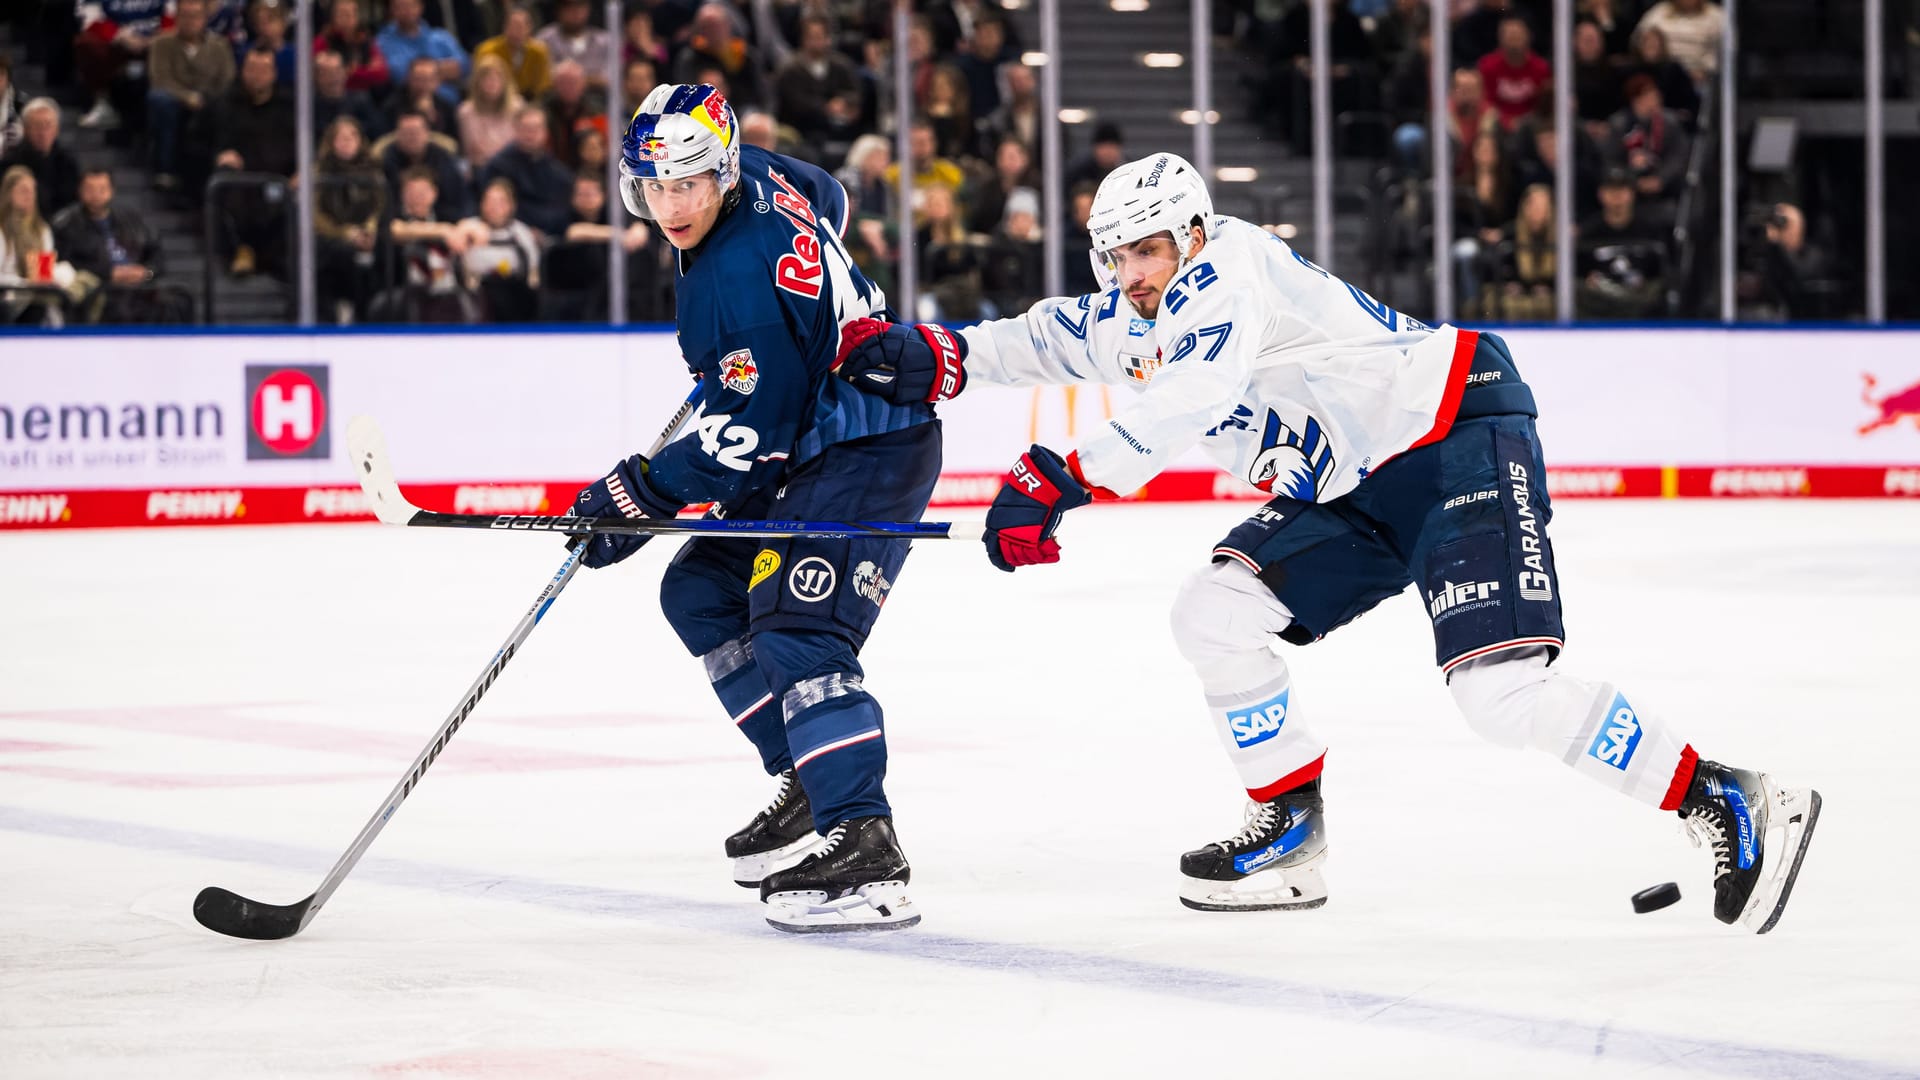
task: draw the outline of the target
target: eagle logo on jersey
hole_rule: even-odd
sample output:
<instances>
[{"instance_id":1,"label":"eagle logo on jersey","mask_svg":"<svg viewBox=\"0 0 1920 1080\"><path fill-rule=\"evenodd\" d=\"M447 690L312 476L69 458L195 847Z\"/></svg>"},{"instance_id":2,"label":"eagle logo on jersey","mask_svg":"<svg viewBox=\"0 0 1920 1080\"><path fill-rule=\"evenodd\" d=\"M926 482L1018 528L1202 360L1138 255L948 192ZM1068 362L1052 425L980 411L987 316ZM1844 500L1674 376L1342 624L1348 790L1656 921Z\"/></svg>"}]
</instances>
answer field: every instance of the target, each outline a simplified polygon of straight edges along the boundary
<instances>
[{"instance_id":1,"label":"eagle logo on jersey","mask_svg":"<svg viewBox=\"0 0 1920 1080\"><path fill-rule=\"evenodd\" d=\"M742 349L729 354L722 358L719 365L721 381L726 388L742 395L751 394L757 385L759 377L757 367L750 350Z\"/></svg>"},{"instance_id":2,"label":"eagle logo on jersey","mask_svg":"<svg viewBox=\"0 0 1920 1080\"><path fill-rule=\"evenodd\" d=\"M1308 417L1302 430L1296 433L1270 408L1262 436L1262 448L1249 468L1247 479L1255 487L1276 495L1282 495L1308 502L1316 501L1335 469L1335 461L1330 442L1315 418Z\"/></svg>"}]
</instances>

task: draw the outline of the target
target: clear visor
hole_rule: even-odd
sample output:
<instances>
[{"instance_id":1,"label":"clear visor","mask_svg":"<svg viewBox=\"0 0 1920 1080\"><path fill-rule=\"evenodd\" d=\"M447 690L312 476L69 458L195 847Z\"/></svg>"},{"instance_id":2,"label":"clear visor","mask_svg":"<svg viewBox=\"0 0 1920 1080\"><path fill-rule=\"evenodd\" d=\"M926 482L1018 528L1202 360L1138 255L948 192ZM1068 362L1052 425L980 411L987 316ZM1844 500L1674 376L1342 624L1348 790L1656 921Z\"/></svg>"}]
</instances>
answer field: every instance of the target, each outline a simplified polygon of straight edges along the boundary
<instances>
[{"instance_id":1,"label":"clear visor","mask_svg":"<svg viewBox=\"0 0 1920 1080\"><path fill-rule=\"evenodd\" d=\"M680 177L647 177L635 176L627 172L623 161L620 180L620 195L629 212L642 220L672 224L688 223L720 203L722 195L715 173L711 171Z\"/></svg>"},{"instance_id":2,"label":"clear visor","mask_svg":"<svg viewBox=\"0 0 1920 1080\"><path fill-rule=\"evenodd\" d=\"M1167 234L1163 233L1143 240L1106 249L1095 249L1090 252L1090 259L1096 276L1104 290L1119 286L1123 288L1175 269L1181 260L1179 250Z\"/></svg>"}]
</instances>

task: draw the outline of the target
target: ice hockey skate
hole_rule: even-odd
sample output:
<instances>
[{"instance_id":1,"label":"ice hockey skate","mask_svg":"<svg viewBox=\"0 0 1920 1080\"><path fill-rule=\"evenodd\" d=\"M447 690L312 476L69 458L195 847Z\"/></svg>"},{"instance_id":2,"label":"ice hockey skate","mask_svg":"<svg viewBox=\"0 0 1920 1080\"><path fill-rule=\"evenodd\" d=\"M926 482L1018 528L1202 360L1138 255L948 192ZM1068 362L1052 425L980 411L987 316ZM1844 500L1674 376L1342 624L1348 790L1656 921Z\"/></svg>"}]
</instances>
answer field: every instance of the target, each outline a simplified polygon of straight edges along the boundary
<instances>
[{"instance_id":1,"label":"ice hockey skate","mask_svg":"<svg viewBox=\"0 0 1920 1080\"><path fill-rule=\"evenodd\" d=\"M788 769L778 775L779 788L772 801L744 827L725 839L725 852L733 861L733 876L737 884L749 888L757 887L769 874L795 865L820 838L814 832L809 801L803 786L798 783L794 770Z\"/></svg>"},{"instance_id":2,"label":"ice hockey skate","mask_svg":"<svg viewBox=\"0 0 1920 1080\"><path fill-rule=\"evenodd\" d=\"M1722 923L1742 925L1757 934L1767 933L1778 923L1795 882L1820 813L1822 799L1816 790L1779 788L1767 774L1732 768L1702 759L1678 811L1694 845L1710 847L1714 858L1714 914Z\"/></svg>"},{"instance_id":3,"label":"ice hockey skate","mask_svg":"<svg viewBox=\"0 0 1920 1080\"><path fill-rule=\"evenodd\" d=\"M852 819L834 826L819 846L807 854L797 866L771 874L761 884L761 897L769 906L767 921L777 929L795 933L891 930L912 927L921 919L906 891L911 869L901 851L889 817L875 816Z\"/></svg>"},{"instance_id":4,"label":"ice hockey skate","mask_svg":"<svg viewBox=\"0 0 1920 1080\"><path fill-rule=\"evenodd\" d=\"M1182 855L1180 901L1191 909L1210 911L1298 910L1319 907L1327 901L1327 889L1322 872L1328 853L1322 821L1324 811L1317 780L1264 803L1248 802L1244 827L1230 838Z\"/></svg>"}]
</instances>

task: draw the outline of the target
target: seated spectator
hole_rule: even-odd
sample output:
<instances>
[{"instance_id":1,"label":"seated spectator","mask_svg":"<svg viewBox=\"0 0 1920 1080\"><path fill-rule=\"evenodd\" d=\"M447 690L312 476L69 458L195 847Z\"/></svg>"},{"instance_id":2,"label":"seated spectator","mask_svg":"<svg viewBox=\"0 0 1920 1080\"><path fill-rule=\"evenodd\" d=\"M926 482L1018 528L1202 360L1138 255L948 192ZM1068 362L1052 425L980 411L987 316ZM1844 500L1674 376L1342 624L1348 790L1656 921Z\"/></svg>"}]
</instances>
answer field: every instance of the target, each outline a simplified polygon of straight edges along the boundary
<instances>
[{"instance_id":1,"label":"seated spectator","mask_svg":"<svg viewBox=\"0 0 1920 1080\"><path fill-rule=\"evenodd\" d=\"M922 286L918 317L921 321L972 320L991 316L983 307L984 298L983 273L985 261L983 252L966 231L959 201L952 186L936 183L926 188L923 213L917 236Z\"/></svg>"},{"instance_id":2,"label":"seated spectator","mask_svg":"<svg viewBox=\"0 0 1920 1080\"><path fill-rule=\"evenodd\" d=\"M594 174L581 173L575 177L570 207L570 220L563 239L570 242L606 243L611 241L614 231L607 219L608 206L603 178ZM646 222L633 221L620 231L623 249L629 253L645 249L651 241L652 231Z\"/></svg>"},{"instance_id":3,"label":"seated spectator","mask_svg":"<svg viewBox=\"0 0 1920 1080\"><path fill-rule=\"evenodd\" d=\"M1290 6L1268 35L1265 52L1268 66L1258 97L1268 110L1268 126L1285 132L1300 155L1310 154L1311 121L1310 108L1311 92L1310 4L1298 4ZM1362 23L1347 0L1330 0L1330 73L1333 113L1378 108L1380 87L1373 46Z\"/></svg>"},{"instance_id":4,"label":"seated spectator","mask_svg":"<svg viewBox=\"0 0 1920 1080\"><path fill-rule=\"evenodd\" d=\"M613 42L609 31L589 26L590 5L587 0L559 0L555 22L541 29L535 38L546 46L557 76L558 66L568 60L580 65L587 80L598 92L606 89Z\"/></svg>"},{"instance_id":5,"label":"seated spectator","mask_svg":"<svg viewBox=\"0 0 1920 1080\"><path fill-rule=\"evenodd\" d=\"M576 130L574 138L575 159L578 165L577 173L605 178L608 165L609 150L607 134L603 125L589 125Z\"/></svg>"},{"instance_id":6,"label":"seated spectator","mask_svg":"<svg viewBox=\"0 0 1920 1080\"><path fill-rule=\"evenodd\" d=\"M583 173L575 178L571 218L562 243L548 249L543 260L542 318L557 321L599 320L607 314L607 246L616 232L608 223L608 202L603 178ZM626 260L628 296L635 298L650 295L656 288L658 260L651 257L652 228L646 223L634 221L619 230L622 254Z\"/></svg>"},{"instance_id":7,"label":"seated spectator","mask_svg":"<svg viewBox=\"0 0 1920 1080\"><path fill-rule=\"evenodd\" d=\"M860 116L860 75L850 60L833 49L831 23L824 17L810 14L799 21L799 47L780 68L773 80L779 104L778 119L817 146L846 145L857 136Z\"/></svg>"},{"instance_id":8,"label":"seated spectator","mask_svg":"<svg viewBox=\"0 0 1920 1080\"><path fill-rule=\"evenodd\" d=\"M629 116L658 83L658 68L654 62L645 58L635 58L627 61L623 71L622 101Z\"/></svg>"},{"instance_id":9,"label":"seated spectator","mask_svg":"<svg viewBox=\"0 0 1920 1080\"><path fill-rule=\"evenodd\" d=\"M964 75L956 68L947 64L934 65L929 78L923 111L935 131L937 153L941 156L959 162L974 158L977 152L975 129L970 109L970 96Z\"/></svg>"},{"instance_id":10,"label":"seated spectator","mask_svg":"<svg viewBox=\"0 0 1920 1080\"><path fill-rule=\"evenodd\" d=\"M1556 317L1557 240L1554 219L1554 198L1551 186L1534 183L1523 192L1516 217L1505 229L1498 286L1483 293L1482 317L1514 322L1548 322Z\"/></svg>"},{"instance_id":11,"label":"seated spectator","mask_svg":"<svg viewBox=\"0 0 1920 1080\"><path fill-rule=\"evenodd\" d=\"M73 57L80 79L91 98L91 108L78 122L82 128L109 130L119 128L122 116L109 99L115 82L127 75L131 64L145 61L155 38L172 23L166 0L82 0L74 5L79 15L79 33L73 43Z\"/></svg>"},{"instance_id":12,"label":"seated spectator","mask_svg":"<svg viewBox=\"0 0 1920 1080\"><path fill-rule=\"evenodd\" d=\"M569 219L569 205L573 189L572 175L551 153L546 114L536 106L524 106L516 116L514 142L503 149L490 160L477 180L483 187L503 178L510 183L515 198L517 218L551 238L563 234Z\"/></svg>"},{"instance_id":13,"label":"seated spectator","mask_svg":"<svg viewBox=\"0 0 1920 1080\"><path fill-rule=\"evenodd\" d=\"M1574 81L1576 117L1595 138L1604 137L1609 119L1625 105L1623 90L1624 79L1616 63L1604 53L1605 42L1598 24L1583 20L1575 26L1574 47L1575 70Z\"/></svg>"},{"instance_id":14,"label":"seated spectator","mask_svg":"<svg viewBox=\"0 0 1920 1080\"><path fill-rule=\"evenodd\" d=\"M1550 85L1551 73L1548 62L1532 50L1531 32L1524 18L1510 14L1501 20L1499 27L1500 48L1480 58L1477 65L1487 98L1495 111L1503 128L1510 131L1523 119L1530 115Z\"/></svg>"},{"instance_id":15,"label":"seated spectator","mask_svg":"<svg viewBox=\"0 0 1920 1080\"><path fill-rule=\"evenodd\" d=\"M502 33L481 43L475 50L476 65L482 57L494 58L504 65L516 90L521 96L531 99L544 95L551 86L551 57L546 45L534 38L534 16L526 4L516 3L508 9Z\"/></svg>"},{"instance_id":16,"label":"seated spectator","mask_svg":"<svg viewBox=\"0 0 1920 1080\"><path fill-rule=\"evenodd\" d=\"M13 166L0 173L0 322L39 321L51 326L65 325L66 305L82 303L99 283L92 275L79 273L71 264L59 259L53 232L40 212L37 183L31 171L23 166ZM7 293L7 285L40 285L61 288L65 301L48 302L29 292Z\"/></svg>"},{"instance_id":17,"label":"seated spectator","mask_svg":"<svg viewBox=\"0 0 1920 1080\"><path fill-rule=\"evenodd\" d=\"M1610 149L1614 164L1624 166L1632 176L1637 193L1645 201L1671 201L1677 197L1684 183L1691 143L1685 124L1664 106L1657 84L1648 76L1636 75L1629 79L1625 90L1628 106L1613 117Z\"/></svg>"},{"instance_id":18,"label":"seated spectator","mask_svg":"<svg viewBox=\"0 0 1920 1080\"><path fill-rule=\"evenodd\" d=\"M348 89L365 93L385 92L392 78L388 64L373 33L361 23L358 0L333 0L327 30L315 36L314 49L316 54L329 51L339 53L346 66Z\"/></svg>"},{"instance_id":19,"label":"seated spectator","mask_svg":"<svg viewBox=\"0 0 1920 1080\"><path fill-rule=\"evenodd\" d=\"M1456 177L1465 177L1471 170L1469 151L1482 132L1488 130L1499 130L1498 112L1486 98L1483 78L1477 70L1463 69L1453 72L1448 108L1449 133L1452 139L1452 163Z\"/></svg>"},{"instance_id":20,"label":"seated spectator","mask_svg":"<svg viewBox=\"0 0 1920 1080\"><path fill-rule=\"evenodd\" d=\"M384 132L387 118L368 93L350 88L347 61L333 49L316 52L313 61L313 122L316 130L324 130L341 116L352 117L363 131ZM291 99L294 90L289 87L284 91Z\"/></svg>"},{"instance_id":21,"label":"seated spectator","mask_svg":"<svg viewBox=\"0 0 1920 1080\"><path fill-rule=\"evenodd\" d=\"M469 243L460 263L467 286L479 293L489 321L508 322L532 320L537 310L536 290L540 287L541 248L533 229L516 218L516 202L512 183L504 179L496 179L486 184L481 197L478 216L460 223Z\"/></svg>"},{"instance_id":22,"label":"seated spectator","mask_svg":"<svg viewBox=\"0 0 1920 1080\"><path fill-rule=\"evenodd\" d=\"M1648 26L1633 33L1633 58L1623 71L1625 79L1637 74L1652 78L1661 91L1663 100L1668 107L1688 118L1689 126L1697 118L1701 102L1699 91L1688 72L1668 55L1666 35L1658 26Z\"/></svg>"},{"instance_id":23,"label":"seated spectator","mask_svg":"<svg viewBox=\"0 0 1920 1080\"><path fill-rule=\"evenodd\" d=\"M388 8L391 20L375 40L392 72L404 73L411 84L417 81L412 69L418 59L432 60L436 75L431 88L441 103L448 111L457 106L460 97L458 87L469 76L471 61L466 51L448 30L427 25L422 22L423 0L389 0ZM418 89L410 86L407 97L417 97Z\"/></svg>"},{"instance_id":24,"label":"seated spectator","mask_svg":"<svg viewBox=\"0 0 1920 1080\"><path fill-rule=\"evenodd\" d=\"M1114 169L1127 159L1122 134L1118 126L1111 123L1101 123L1094 128L1088 154L1066 170L1065 181L1069 188L1088 183L1097 186Z\"/></svg>"},{"instance_id":25,"label":"seated spectator","mask_svg":"<svg viewBox=\"0 0 1920 1080\"><path fill-rule=\"evenodd\" d=\"M983 285L986 299L1001 316L1011 316L1025 311L1044 296L1043 271L1045 265L1042 230L1039 222L1040 202L1035 190L1023 187L1011 191L1005 199L1003 220L993 231L987 248L983 273Z\"/></svg>"},{"instance_id":26,"label":"seated spectator","mask_svg":"<svg viewBox=\"0 0 1920 1080\"><path fill-rule=\"evenodd\" d=\"M1404 173L1424 174L1429 168L1429 145L1427 141L1427 126L1430 120L1430 68L1432 41L1430 32L1423 26L1417 33L1412 47L1401 53L1389 73L1385 91L1385 107L1394 124L1392 139L1395 162Z\"/></svg>"},{"instance_id":27,"label":"seated spectator","mask_svg":"<svg viewBox=\"0 0 1920 1080\"><path fill-rule=\"evenodd\" d=\"M1602 36L1604 56L1612 61L1623 62L1631 51L1633 21L1622 13L1622 0L1577 0L1576 11L1578 20L1594 24Z\"/></svg>"},{"instance_id":28,"label":"seated spectator","mask_svg":"<svg viewBox=\"0 0 1920 1080\"><path fill-rule=\"evenodd\" d=\"M386 130L390 131L396 126L400 115L411 112L424 116L433 131L458 140L457 104L449 104L440 92L445 88L441 81L441 62L425 56L415 56L406 69L405 80L396 86L385 107Z\"/></svg>"},{"instance_id":29,"label":"seated spectator","mask_svg":"<svg viewBox=\"0 0 1920 1080\"><path fill-rule=\"evenodd\" d=\"M380 223L386 207L386 179L356 121L344 116L336 119L323 135L315 166L314 227L317 238L318 297L323 309L331 308L338 324L345 325L363 317L374 286L374 263Z\"/></svg>"},{"instance_id":30,"label":"seated spectator","mask_svg":"<svg viewBox=\"0 0 1920 1080\"><path fill-rule=\"evenodd\" d=\"M917 222L923 218L925 210L926 191L936 185L946 187L950 193L958 190L965 182L964 173L956 163L937 155L934 128L926 117L915 117L909 129L909 150L912 158L915 212ZM885 175L887 186L898 189L900 166L895 163L888 166Z\"/></svg>"},{"instance_id":31,"label":"seated spectator","mask_svg":"<svg viewBox=\"0 0 1920 1080\"><path fill-rule=\"evenodd\" d=\"M1034 169L1028 149L1015 138L1004 138L996 148L992 173L970 187L968 226L971 231L982 234L993 233L1005 221L1007 200L1017 191L1032 191L1040 187L1040 178Z\"/></svg>"},{"instance_id":32,"label":"seated spectator","mask_svg":"<svg viewBox=\"0 0 1920 1080\"><path fill-rule=\"evenodd\" d=\"M1637 29L1656 28L1663 34L1672 57L1685 68L1696 84L1703 82L1718 72L1722 39L1726 24L1724 10L1706 0L1659 0L1642 15Z\"/></svg>"},{"instance_id":33,"label":"seated spectator","mask_svg":"<svg viewBox=\"0 0 1920 1080\"><path fill-rule=\"evenodd\" d=\"M247 21L250 28L246 45L235 49L236 55L242 57L254 48L264 48L275 57L277 83L291 90L296 82L296 61L293 44L289 38L287 9L281 4L261 2L252 5L248 10Z\"/></svg>"},{"instance_id":34,"label":"seated spectator","mask_svg":"<svg viewBox=\"0 0 1920 1080\"><path fill-rule=\"evenodd\" d=\"M691 33L674 60L673 81L677 83L697 83L702 69L715 66L725 73L726 89L722 91L737 111L752 107L766 107L772 105L761 71L761 61L755 49L738 35L732 11L723 3L701 4L694 17Z\"/></svg>"},{"instance_id":35,"label":"seated spectator","mask_svg":"<svg viewBox=\"0 0 1920 1080\"><path fill-rule=\"evenodd\" d=\"M1087 228L1097 184L1083 183L1072 188L1069 193L1068 219L1062 246L1064 295L1075 296L1100 292L1100 286L1086 253L1092 246L1091 235Z\"/></svg>"},{"instance_id":36,"label":"seated spectator","mask_svg":"<svg viewBox=\"0 0 1920 1080\"><path fill-rule=\"evenodd\" d=\"M381 294L369 305L369 321L409 323L478 323L482 312L460 281L456 263L468 250L470 235L461 223L438 212L445 199L432 171L422 167L409 170L401 179L398 211L389 225L389 237L401 263L402 279L398 287Z\"/></svg>"},{"instance_id":37,"label":"seated spectator","mask_svg":"<svg viewBox=\"0 0 1920 1080\"><path fill-rule=\"evenodd\" d=\"M114 187L109 169L87 168L82 178L79 201L56 216L51 224L57 249L76 268L107 284L103 308L96 313L97 321L109 323L184 322L191 316L190 303L162 301L152 293L132 289L153 281L161 273L163 253L159 235L147 225L136 210L113 207Z\"/></svg>"},{"instance_id":38,"label":"seated spectator","mask_svg":"<svg viewBox=\"0 0 1920 1080\"><path fill-rule=\"evenodd\" d=\"M11 59L7 53L0 51L0 155L4 155L25 139L22 114L27 102L26 94L12 82Z\"/></svg>"},{"instance_id":39,"label":"seated spectator","mask_svg":"<svg viewBox=\"0 0 1920 1080\"><path fill-rule=\"evenodd\" d=\"M1663 233L1638 212L1634 177L1625 169L1613 168L1603 177L1599 188L1600 214L1579 224L1579 256L1577 266L1576 314L1581 318L1644 318L1658 313L1662 298L1665 255Z\"/></svg>"},{"instance_id":40,"label":"seated spectator","mask_svg":"<svg viewBox=\"0 0 1920 1080\"><path fill-rule=\"evenodd\" d=\"M1025 146L1037 167L1040 163L1040 132L1042 116L1037 90L1037 79L1032 69L1017 61L1001 65L1000 76L1003 86L1000 107L977 127L982 143L993 147L1006 138L1015 138Z\"/></svg>"},{"instance_id":41,"label":"seated spectator","mask_svg":"<svg viewBox=\"0 0 1920 1080\"><path fill-rule=\"evenodd\" d=\"M496 56L482 53L475 61L469 97L459 107L456 114L462 153L471 168L477 172L512 141L515 117L523 106L523 100L512 82L506 63Z\"/></svg>"},{"instance_id":42,"label":"seated spectator","mask_svg":"<svg viewBox=\"0 0 1920 1080\"><path fill-rule=\"evenodd\" d=\"M1017 59L1017 55L1008 45L1004 17L990 7L975 16L964 50L952 60L965 79L968 89L968 115L983 119L992 114L1001 105L1000 66L1008 61Z\"/></svg>"},{"instance_id":43,"label":"seated spectator","mask_svg":"<svg viewBox=\"0 0 1920 1080\"><path fill-rule=\"evenodd\" d=\"M1516 187L1522 190L1535 184L1555 185L1559 174L1557 128L1553 125L1551 104L1547 103L1514 137L1509 145L1515 149L1510 155ZM1596 199L1596 183L1604 171L1602 146L1587 135L1584 129L1576 127L1573 133L1575 159L1572 170L1574 215L1582 215L1598 205Z\"/></svg>"},{"instance_id":44,"label":"seated spectator","mask_svg":"<svg viewBox=\"0 0 1920 1080\"><path fill-rule=\"evenodd\" d=\"M425 116L416 110L401 113L394 133L378 155L387 181L389 202L396 206L402 202L404 177L415 170L425 170L434 177L436 192L435 218L445 222L456 222L470 214L470 202L460 160L454 152L437 140Z\"/></svg>"},{"instance_id":45,"label":"seated spectator","mask_svg":"<svg viewBox=\"0 0 1920 1080\"><path fill-rule=\"evenodd\" d=\"M247 0L207 0L207 29L210 34L225 41L231 50L238 52L246 46L248 39L247 10L249 6Z\"/></svg>"},{"instance_id":46,"label":"seated spectator","mask_svg":"<svg viewBox=\"0 0 1920 1080\"><path fill-rule=\"evenodd\" d=\"M235 77L234 57L228 42L207 32L207 0L178 0L174 30L160 35L151 48L148 100L148 130L151 143L155 188L173 190L179 187L177 149L182 129L230 89Z\"/></svg>"},{"instance_id":47,"label":"seated spectator","mask_svg":"<svg viewBox=\"0 0 1920 1080\"><path fill-rule=\"evenodd\" d=\"M243 57L238 81L217 107L214 126L214 169L290 176L296 169L294 106L291 93L278 89L273 53L258 47ZM253 186L226 191L217 203L210 199L209 212L218 213L221 256L230 260L229 269L236 276L247 276L263 266L275 273L283 267L287 208L284 188Z\"/></svg>"},{"instance_id":48,"label":"seated spectator","mask_svg":"<svg viewBox=\"0 0 1920 1080\"><path fill-rule=\"evenodd\" d=\"M890 170L892 145L880 134L865 134L856 139L848 151L845 163L836 175L849 196L852 214L885 219L890 216L898 170Z\"/></svg>"},{"instance_id":49,"label":"seated spectator","mask_svg":"<svg viewBox=\"0 0 1920 1080\"><path fill-rule=\"evenodd\" d=\"M576 171L580 164L575 153L577 131L589 127L606 127L605 100L590 89L587 73L577 60L569 58L556 63L553 73L553 87L545 107L552 139L552 154L570 171Z\"/></svg>"},{"instance_id":50,"label":"seated spectator","mask_svg":"<svg viewBox=\"0 0 1920 1080\"><path fill-rule=\"evenodd\" d=\"M1513 217L1510 199L1511 172L1499 134L1489 130L1480 132L1469 153L1470 172L1467 182L1454 188L1454 268L1460 302L1464 310L1472 310L1483 280L1483 259L1502 240L1501 227Z\"/></svg>"},{"instance_id":51,"label":"seated spectator","mask_svg":"<svg viewBox=\"0 0 1920 1080\"><path fill-rule=\"evenodd\" d=\"M0 158L0 173L15 165L24 166L34 175L42 219L49 219L59 210L73 203L78 197L80 170L78 160L60 140L60 112L57 103L51 98L42 97L29 100L22 111L23 140Z\"/></svg>"},{"instance_id":52,"label":"seated spectator","mask_svg":"<svg viewBox=\"0 0 1920 1080\"><path fill-rule=\"evenodd\" d=\"M666 66L671 61L671 53L666 41L657 34L651 11L644 7L633 7L628 12L625 19L623 44L623 60L627 65L636 60L644 60L654 65L656 71Z\"/></svg>"},{"instance_id":53,"label":"seated spectator","mask_svg":"<svg viewBox=\"0 0 1920 1080\"><path fill-rule=\"evenodd\" d=\"M1392 72L1407 65L1416 54L1420 54L1422 67L1430 51L1421 51L1419 40L1427 36L1430 47L1430 11L1427 0L1392 0L1389 9L1373 21L1371 34L1383 72Z\"/></svg>"}]
</instances>

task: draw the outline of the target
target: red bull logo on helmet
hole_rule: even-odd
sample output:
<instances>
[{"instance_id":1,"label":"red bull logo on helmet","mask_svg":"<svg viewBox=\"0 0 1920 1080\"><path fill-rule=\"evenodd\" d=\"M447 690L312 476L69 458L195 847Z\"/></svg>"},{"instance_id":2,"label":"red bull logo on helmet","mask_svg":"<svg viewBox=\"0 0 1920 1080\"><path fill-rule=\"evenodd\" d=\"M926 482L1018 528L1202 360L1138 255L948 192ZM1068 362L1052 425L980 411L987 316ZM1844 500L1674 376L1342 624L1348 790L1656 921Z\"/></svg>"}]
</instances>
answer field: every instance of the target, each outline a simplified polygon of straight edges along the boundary
<instances>
[{"instance_id":1,"label":"red bull logo on helmet","mask_svg":"<svg viewBox=\"0 0 1920 1080\"><path fill-rule=\"evenodd\" d=\"M723 144L730 143L730 138L728 118L729 113L727 101L718 91L713 91L700 106L709 126L721 137Z\"/></svg>"},{"instance_id":2,"label":"red bull logo on helmet","mask_svg":"<svg viewBox=\"0 0 1920 1080\"><path fill-rule=\"evenodd\" d=\"M641 140L637 152L638 160L645 162L658 162L667 160L669 155L667 144L664 140L656 136L647 136Z\"/></svg>"}]
</instances>

